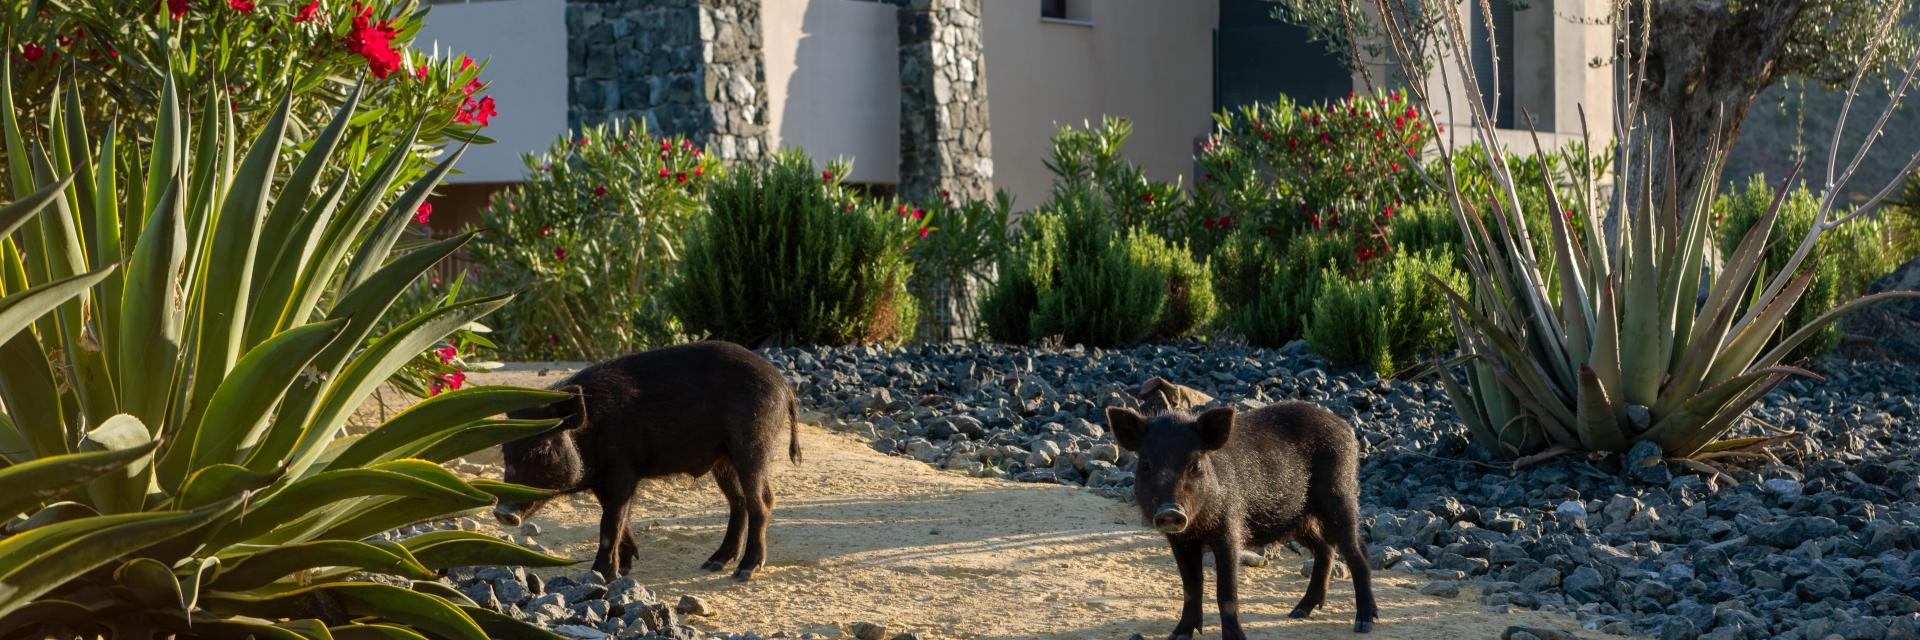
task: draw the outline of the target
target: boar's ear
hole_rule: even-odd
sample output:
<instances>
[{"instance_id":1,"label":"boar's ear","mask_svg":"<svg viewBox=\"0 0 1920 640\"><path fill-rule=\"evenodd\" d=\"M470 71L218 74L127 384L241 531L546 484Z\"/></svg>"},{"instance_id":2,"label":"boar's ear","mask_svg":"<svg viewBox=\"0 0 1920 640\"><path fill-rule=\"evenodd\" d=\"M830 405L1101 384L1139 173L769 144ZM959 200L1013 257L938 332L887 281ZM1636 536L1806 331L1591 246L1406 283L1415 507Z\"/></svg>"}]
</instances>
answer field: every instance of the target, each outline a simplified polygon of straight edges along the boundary
<instances>
[{"instance_id":1,"label":"boar's ear","mask_svg":"<svg viewBox=\"0 0 1920 640\"><path fill-rule=\"evenodd\" d=\"M1131 409L1123 407L1107 407L1106 412L1107 422L1113 433L1116 443L1124 449L1131 451L1138 451L1144 436L1143 430L1144 417L1139 413Z\"/></svg>"},{"instance_id":2,"label":"boar's ear","mask_svg":"<svg viewBox=\"0 0 1920 640\"><path fill-rule=\"evenodd\" d=\"M553 406L554 414L564 420L569 415L577 416L577 420L570 425L563 424L563 429L571 431L583 428L588 425L588 412L585 399L584 389L579 385L571 385L563 389L574 396L570 399L558 402Z\"/></svg>"},{"instance_id":3,"label":"boar's ear","mask_svg":"<svg viewBox=\"0 0 1920 640\"><path fill-rule=\"evenodd\" d=\"M1236 410L1230 407L1221 407L1206 411L1200 415L1196 427L1199 433L1203 446L1208 450L1217 450L1223 448L1227 443L1231 435Z\"/></svg>"}]
</instances>

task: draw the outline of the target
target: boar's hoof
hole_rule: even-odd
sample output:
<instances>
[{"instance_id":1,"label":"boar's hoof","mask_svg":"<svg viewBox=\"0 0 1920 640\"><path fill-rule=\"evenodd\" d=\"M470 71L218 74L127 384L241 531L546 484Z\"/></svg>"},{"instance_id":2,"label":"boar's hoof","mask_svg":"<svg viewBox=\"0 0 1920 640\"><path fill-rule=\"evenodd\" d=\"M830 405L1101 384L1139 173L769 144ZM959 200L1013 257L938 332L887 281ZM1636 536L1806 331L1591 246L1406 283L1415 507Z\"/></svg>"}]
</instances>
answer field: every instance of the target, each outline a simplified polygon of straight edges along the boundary
<instances>
[{"instance_id":1,"label":"boar's hoof","mask_svg":"<svg viewBox=\"0 0 1920 640\"><path fill-rule=\"evenodd\" d=\"M744 582L749 581L753 578L754 570L752 569L743 569L745 568L737 570L734 574L734 578L739 581Z\"/></svg>"},{"instance_id":2,"label":"boar's hoof","mask_svg":"<svg viewBox=\"0 0 1920 640\"><path fill-rule=\"evenodd\" d=\"M712 572L717 572L723 570L725 566L725 562L720 560L709 560L702 564L702 569Z\"/></svg>"},{"instance_id":3,"label":"boar's hoof","mask_svg":"<svg viewBox=\"0 0 1920 640\"><path fill-rule=\"evenodd\" d=\"M1312 609L1304 607L1297 607L1288 614L1288 618L1297 619L1306 619L1311 615Z\"/></svg>"},{"instance_id":4,"label":"boar's hoof","mask_svg":"<svg viewBox=\"0 0 1920 640\"><path fill-rule=\"evenodd\" d=\"M1176 632L1168 636L1167 640L1193 640L1193 635L1185 633Z\"/></svg>"},{"instance_id":5,"label":"boar's hoof","mask_svg":"<svg viewBox=\"0 0 1920 640\"><path fill-rule=\"evenodd\" d=\"M1373 621L1359 621L1354 624L1354 633L1369 633L1373 627Z\"/></svg>"}]
</instances>

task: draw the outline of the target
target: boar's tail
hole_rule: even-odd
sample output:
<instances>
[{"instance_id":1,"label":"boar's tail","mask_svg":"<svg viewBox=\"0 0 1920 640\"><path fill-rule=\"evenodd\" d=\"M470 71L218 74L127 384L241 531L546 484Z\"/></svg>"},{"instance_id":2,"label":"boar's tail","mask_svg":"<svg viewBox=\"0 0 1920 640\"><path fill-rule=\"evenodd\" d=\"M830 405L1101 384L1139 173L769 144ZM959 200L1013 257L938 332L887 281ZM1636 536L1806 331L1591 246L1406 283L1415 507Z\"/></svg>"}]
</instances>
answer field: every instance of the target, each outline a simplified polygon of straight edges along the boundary
<instances>
[{"instance_id":1,"label":"boar's tail","mask_svg":"<svg viewBox=\"0 0 1920 640\"><path fill-rule=\"evenodd\" d=\"M801 463L803 458L800 446L798 431L797 403L790 398L787 404L787 411L789 415L790 436L789 457L791 462L795 464Z\"/></svg>"}]
</instances>

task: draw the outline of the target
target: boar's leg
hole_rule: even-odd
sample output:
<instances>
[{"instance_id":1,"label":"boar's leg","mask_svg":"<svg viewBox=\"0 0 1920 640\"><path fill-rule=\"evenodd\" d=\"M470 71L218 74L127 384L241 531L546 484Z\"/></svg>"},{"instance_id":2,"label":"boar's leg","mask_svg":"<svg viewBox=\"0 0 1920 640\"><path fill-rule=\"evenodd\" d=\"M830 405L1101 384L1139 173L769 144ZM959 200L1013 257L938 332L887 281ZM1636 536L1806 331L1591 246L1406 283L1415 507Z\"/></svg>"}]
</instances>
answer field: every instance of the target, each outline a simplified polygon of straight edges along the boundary
<instances>
[{"instance_id":1,"label":"boar's leg","mask_svg":"<svg viewBox=\"0 0 1920 640\"><path fill-rule=\"evenodd\" d=\"M638 553L637 545L631 532L630 525L622 521L619 552L619 566L623 573L631 570L632 564Z\"/></svg>"},{"instance_id":2,"label":"boar's leg","mask_svg":"<svg viewBox=\"0 0 1920 640\"><path fill-rule=\"evenodd\" d=\"M627 534L626 528L630 502L637 486L636 481L611 478L597 483L593 490L602 510L598 548L593 569L609 581L621 575L623 567L620 561L622 541Z\"/></svg>"},{"instance_id":3,"label":"boar's leg","mask_svg":"<svg viewBox=\"0 0 1920 640\"><path fill-rule=\"evenodd\" d=\"M1322 502L1321 507L1326 512L1320 517L1323 537L1336 548L1348 567L1353 579L1356 599L1356 611L1354 631L1360 633L1369 632L1378 616L1378 610L1371 587L1371 575L1368 558L1361 547L1358 522L1358 500L1352 497L1330 496Z\"/></svg>"},{"instance_id":4,"label":"boar's leg","mask_svg":"<svg viewBox=\"0 0 1920 640\"><path fill-rule=\"evenodd\" d=\"M1217 603L1221 620L1221 640L1245 640L1246 636L1240 625L1237 601L1237 575L1241 546L1237 534L1229 532L1211 543L1213 553L1217 585Z\"/></svg>"},{"instance_id":5,"label":"boar's leg","mask_svg":"<svg viewBox=\"0 0 1920 640\"><path fill-rule=\"evenodd\" d=\"M1176 540L1169 537L1182 582L1184 600L1181 618L1173 631L1169 636L1169 640L1188 640L1200 634L1202 629L1202 602L1205 590L1203 573L1204 545L1199 541Z\"/></svg>"},{"instance_id":6,"label":"boar's leg","mask_svg":"<svg viewBox=\"0 0 1920 640\"><path fill-rule=\"evenodd\" d=\"M716 483L726 498L729 508L728 525L718 550L701 566L708 571L720 571L740 554L742 540L747 518L745 495L737 476L730 465L723 461L715 466L713 473Z\"/></svg>"},{"instance_id":7,"label":"boar's leg","mask_svg":"<svg viewBox=\"0 0 1920 640\"><path fill-rule=\"evenodd\" d=\"M1310 516L1293 533L1295 539L1310 549L1313 556L1312 576L1304 596L1290 613L1289 617L1299 619L1309 617L1313 611L1325 602L1332 566L1334 549L1322 536L1317 519Z\"/></svg>"},{"instance_id":8,"label":"boar's leg","mask_svg":"<svg viewBox=\"0 0 1920 640\"><path fill-rule=\"evenodd\" d=\"M766 550L766 535L774 504L774 497L765 464L758 461L748 461L747 465L736 459L734 463L735 472L744 493L747 522L745 550L733 576L740 581L750 580L754 572L764 565Z\"/></svg>"}]
</instances>

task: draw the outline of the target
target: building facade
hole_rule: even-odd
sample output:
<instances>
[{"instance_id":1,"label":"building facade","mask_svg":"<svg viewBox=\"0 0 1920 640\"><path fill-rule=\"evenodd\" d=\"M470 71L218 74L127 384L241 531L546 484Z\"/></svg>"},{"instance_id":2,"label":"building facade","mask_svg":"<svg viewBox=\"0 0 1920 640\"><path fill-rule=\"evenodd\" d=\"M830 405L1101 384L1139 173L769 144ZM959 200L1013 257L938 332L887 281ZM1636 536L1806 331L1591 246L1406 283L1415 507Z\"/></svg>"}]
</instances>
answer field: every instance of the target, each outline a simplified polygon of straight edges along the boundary
<instances>
[{"instance_id":1,"label":"building facade","mask_svg":"<svg viewBox=\"0 0 1920 640\"><path fill-rule=\"evenodd\" d=\"M943 191L976 198L1004 188L1022 210L1044 201L1052 183L1044 165L1053 131L1114 115L1132 119L1135 133L1125 152L1154 179L1190 181L1196 144L1212 130L1212 112L1283 94L1302 101L1344 96L1362 83L1299 28L1276 22L1266 0L494 0L437 3L418 44L486 56L501 117L487 130L497 144L471 150L442 196L445 224L458 226L492 189L523 179L522 153L544 149L553 138L576 126L616 119L645 120L655 132L689 136L724 158L751 159L787 147L802 147L818 158L854 159L851 182L921 200ZM1500 44L1472 52L1486 87L1429 87L1453 100L1432 114L1440 123L1465 122L1471 100L1483 100L1503 128L1517 127L1523 111L1548 140L1576 137L1583 105L1590 129L1609 130L1613 72L1591 61L1608 59L1612 37L1605 0L1553 0L1516 8L1497 1L1491 24L1460 1L1463 21ZM1500 99L1490 100L1494 56L1499 58ZM1365 77L1390 78L1383 65ZM1524 132L1510 129L1502 138L1523 139Z\"/></svg>"}]
</instances>

